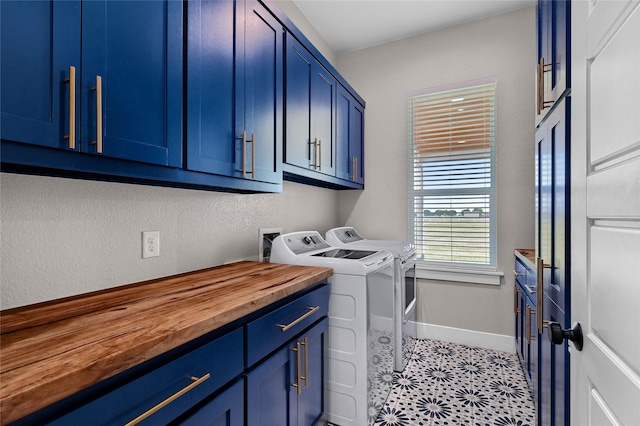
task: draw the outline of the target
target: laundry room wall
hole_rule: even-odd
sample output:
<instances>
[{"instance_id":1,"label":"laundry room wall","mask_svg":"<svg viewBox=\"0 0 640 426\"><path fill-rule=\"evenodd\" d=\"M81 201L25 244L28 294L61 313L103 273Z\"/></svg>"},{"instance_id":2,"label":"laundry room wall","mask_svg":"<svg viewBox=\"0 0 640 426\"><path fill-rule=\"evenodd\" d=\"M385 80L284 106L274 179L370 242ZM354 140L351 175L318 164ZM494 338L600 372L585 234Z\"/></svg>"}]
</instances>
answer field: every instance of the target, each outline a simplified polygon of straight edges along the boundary
<instances>
[{"instance_id":1,"label":"laundry room wall","mask_svg":"<svg viewBox=\"0 0 640 426\"><path fill-rule=\"evenodd\" d=\"M337 192L285 182L282 194L234 194L127 184L11 174L3 173L0 177L1 205L0 296L3 309L203 268L241 259L258 260L258 228L282 227L285 232L310 229L323 232L337 225ZM160 230L160 257L141 259L141 231Z\"/></svg>"},{"instance_id":2,"label":"laundry room wall","mask_svg":"<svg viewBox=\"0 0 640 426\"><path fill-rule=\"evenodd\" d=\"M501 287L452 282L419 280L418 321L425 324L502 335L513 335L512 291L513 285L513 248L534 246L534 122L535 8L531 7L505 14L354 52L338 54L337 67L367 102L365 128L365 168L366 184L364 192L350 191L339 193L339 223L355 226L366 238L407 239L407 202L406 95L408 91L493 76L497 77L497 166L498 270L505 274Z\"/></svg>"}]
</instances>

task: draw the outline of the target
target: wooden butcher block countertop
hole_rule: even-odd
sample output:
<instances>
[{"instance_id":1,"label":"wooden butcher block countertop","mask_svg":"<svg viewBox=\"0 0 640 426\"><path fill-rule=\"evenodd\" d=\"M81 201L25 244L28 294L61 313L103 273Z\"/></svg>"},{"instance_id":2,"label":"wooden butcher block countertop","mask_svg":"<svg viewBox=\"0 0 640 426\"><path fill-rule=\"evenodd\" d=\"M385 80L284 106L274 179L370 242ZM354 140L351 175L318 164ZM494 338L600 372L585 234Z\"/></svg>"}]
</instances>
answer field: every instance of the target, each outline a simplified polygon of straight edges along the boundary
<instances>
[{"instance_id":1,"label":"wooden butcher block countertop","mask_svg":"<svg viewBox=\"0 0 640 426\"><path fill-rule=\"evenodd\" d=\"M532 249L519 248L514 250L514 254L522 260L525 264L530 269L534 271L536 270L536 262L535 251L536 250Z\"/></svg>"},{"instance_id":2,"label":"wooden butcher block countertop","mask_svg":"<svg viewBox=\"0 0 640 426\"><path fill-rule=\"evenodd\" d=\"M309 267L244 261L212 268L13 309L0 312L0 416L3 424L13 421L84 389L98 382L161 354L254 312L285 297L312 286L332 274L331 268Z\"/></svg>"}]
</instances>

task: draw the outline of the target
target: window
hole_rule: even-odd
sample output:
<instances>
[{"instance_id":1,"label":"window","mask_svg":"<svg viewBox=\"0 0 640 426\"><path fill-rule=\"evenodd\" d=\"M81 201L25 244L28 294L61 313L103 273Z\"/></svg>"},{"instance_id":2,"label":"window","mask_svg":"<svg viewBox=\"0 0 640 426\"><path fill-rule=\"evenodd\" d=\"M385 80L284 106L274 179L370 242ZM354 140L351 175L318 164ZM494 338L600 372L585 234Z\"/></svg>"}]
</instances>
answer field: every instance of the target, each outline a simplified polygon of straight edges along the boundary
<instances>
[{"instance_id":1,"label":"window","mask_svg":"<svg viewBox=\"0 0 640 426\"><path fill-rule=\"evenodd\" d=\"M408 206L410 231L420 259L431 267L459 269L470 268L496 270L496 182L495 163L496 89L495 79L491 78L461 84L424 90L408 94L408 127L409 159Z\"/></svg>"}]
</instances>

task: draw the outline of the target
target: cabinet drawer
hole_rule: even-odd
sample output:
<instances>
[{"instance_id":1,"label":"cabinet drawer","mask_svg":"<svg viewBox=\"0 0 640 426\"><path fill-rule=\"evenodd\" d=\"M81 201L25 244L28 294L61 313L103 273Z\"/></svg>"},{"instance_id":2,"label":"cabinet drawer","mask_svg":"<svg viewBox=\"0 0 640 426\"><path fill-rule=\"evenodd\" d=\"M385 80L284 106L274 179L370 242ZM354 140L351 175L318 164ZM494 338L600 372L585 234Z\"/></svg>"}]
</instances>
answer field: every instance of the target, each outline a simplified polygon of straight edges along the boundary
<instances>
[{"instance_id":1,"label":"cabinet drawer","mask_svg":"<svg viewBox=\"0 0 640 426\"><path fill-rule=\"evenodd\" d=\"M58 425L77 425L81 424L102 425L125 424L183 391L179 396L138 424L165 424L186 411L241 373L243 369L242 361L243 341L242 329L237 329L142 376L119 387L105 395L60 418L51 424Z\"/></svg>"},{"instance_id":2,"label":"cabinet drawer","mask_svg":"<svg viewBox=\"0 0 640 426\"><path fill-rule=\"evenodd\" d=\"M325 285L275 310L252 322L247 325L247 354L246 364L248 368L262 358L295 336L300 332L327 314L329 297L329 286Z\"/></svg>"},{"instance_id":3,"label":"cabinet drawer","mask_svg":"<svg viewBox=\"0 0 640 426\"><path fill-rule=\"evenodd\" d=\"M516 281L522 286L528 284L527 281L527 269L526 267L520 260L516 259L514 272Z\"/></svg>"}]
</instances>

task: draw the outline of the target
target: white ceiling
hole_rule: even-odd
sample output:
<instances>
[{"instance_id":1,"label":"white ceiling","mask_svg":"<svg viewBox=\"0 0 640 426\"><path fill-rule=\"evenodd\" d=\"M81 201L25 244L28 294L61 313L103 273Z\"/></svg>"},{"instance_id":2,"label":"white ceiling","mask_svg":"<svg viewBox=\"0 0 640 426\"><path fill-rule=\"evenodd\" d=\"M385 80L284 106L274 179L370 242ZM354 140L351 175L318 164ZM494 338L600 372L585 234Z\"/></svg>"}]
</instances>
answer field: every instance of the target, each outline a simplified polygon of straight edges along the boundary
<instances>
[{"instance_id":1,"label":"white ceiling","mask_svg":"<svg viewBox=\"0 0 640 426\"><path fill-rule=\"evenodd\" d=\"M492 16L535 5L536 0L293 0L296 5L335 52L348 52L370 47L463 23Z\"/></svg>"}]
</instances>

